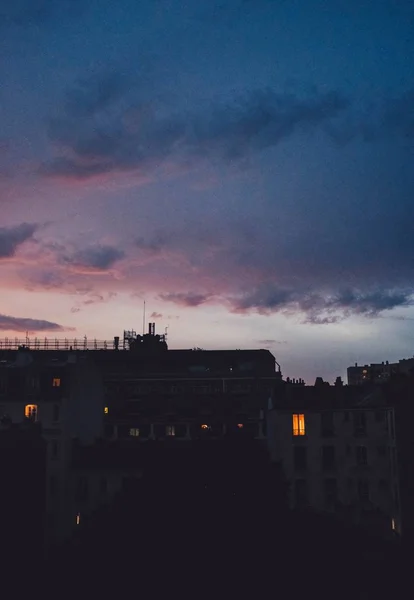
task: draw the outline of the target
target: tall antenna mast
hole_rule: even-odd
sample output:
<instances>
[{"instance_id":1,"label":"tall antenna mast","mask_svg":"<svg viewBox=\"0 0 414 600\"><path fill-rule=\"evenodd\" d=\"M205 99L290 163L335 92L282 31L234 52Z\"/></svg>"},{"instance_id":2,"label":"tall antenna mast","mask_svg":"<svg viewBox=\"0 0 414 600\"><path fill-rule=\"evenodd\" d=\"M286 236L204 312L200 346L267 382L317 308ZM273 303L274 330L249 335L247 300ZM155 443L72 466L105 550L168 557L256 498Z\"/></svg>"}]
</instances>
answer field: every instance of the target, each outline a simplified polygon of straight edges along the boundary
<instances>
[{"instance_id":1,"label":"tall antenna mast","mask_svg":"<svg viewBox=\"0 0 414 600\"><path fill-rule=\"evenodd\" d=\"M143 336L145 333L145 313L146 303L144 299L143 315Z\"/></svg>"}]
</instances>

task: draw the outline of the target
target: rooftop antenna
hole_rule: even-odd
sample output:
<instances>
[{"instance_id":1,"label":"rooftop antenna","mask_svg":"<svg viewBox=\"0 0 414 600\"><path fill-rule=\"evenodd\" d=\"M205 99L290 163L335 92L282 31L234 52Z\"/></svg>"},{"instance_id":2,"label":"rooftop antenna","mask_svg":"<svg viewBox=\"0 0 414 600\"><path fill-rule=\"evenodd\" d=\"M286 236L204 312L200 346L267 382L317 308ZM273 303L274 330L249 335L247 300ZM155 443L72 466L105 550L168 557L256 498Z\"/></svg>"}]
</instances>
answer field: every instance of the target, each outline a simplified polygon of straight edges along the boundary
<instances>
[{"instance_id":1,"label":"rooftop antenna","mask_svg":"<svg viewBox=\"0 0 414 600\"><path fill-rule=\"evenodd\" d=\"M145 333L145 313L146 303L144 299L143 315L143 336Z\"/></svg>"}]
</instances>

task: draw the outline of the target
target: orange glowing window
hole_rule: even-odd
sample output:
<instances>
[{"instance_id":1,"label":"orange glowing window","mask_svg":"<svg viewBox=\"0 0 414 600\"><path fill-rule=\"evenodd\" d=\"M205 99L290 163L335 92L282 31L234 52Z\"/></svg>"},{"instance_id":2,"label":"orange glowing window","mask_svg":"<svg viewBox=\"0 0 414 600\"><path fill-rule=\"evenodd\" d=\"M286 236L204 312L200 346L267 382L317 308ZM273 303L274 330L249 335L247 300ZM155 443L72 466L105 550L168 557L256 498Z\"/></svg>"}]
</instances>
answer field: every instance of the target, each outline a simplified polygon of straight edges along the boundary
<instances>
[{"instance_id":1,"label":"orange glowing window","mask_svg":"<svg viewBox=\"0 0 414 600\"><path fill-rule=\"evenodd\" d=\"M293 414L292 416L293 436L304 436L305 434L305 415L303 414Z\"/></svg>"},{"instance_id":2,"label":"orange glowing window","mask_svg":"<svg viewBox=\"0 0 414 600\"><path fill-rule=\"evenodd\" d=\"M80 523L80 513L77 513L76 518L76 525L79 525Z\"/></svg>"},{"instance_id":3,"label":"orange glowing window","mask_svg":"<svg viewBox=\"0 0 414 600\"><path fill-rule=\"evenodd\" d=\"M109 407L105 406L107 407L104 407L104 414L109 414Z\"/></svg>"},{"instance_id":4,"label":"orange glowing window","mask_svg":"<svg viewBox=\"0 0 414 600\"><path fill-rule=\"evenodd\" d=\"M37 405L33 404L29 404L25 406L25 417L33 421L37 421L38 413L38 409Z\"/></svg>"},{"instance_id":5,"label":"orange glowing window","mask_svg":"<svg viewBox=\"0 0 414 600\"><path fill-rule=\"evenodd\" d=\"M61 379L59 378L53 378L52 385L54 387L60 387L61 385Z\"/></svg>"},{"instance_id":6,"label":"orange glowing window","mask_svg":"<svg viewBox=\"0 0 414 600\"><path fill-rule=\"evenodd\" d=\"M202 424L201 427L201 429L205 430L209 429L209 426L206 424Z\"/></svg>"},{"instance_id":7,"label":"orange glowing window","mask_svg":"<svg viewBox=\"0 0 414 600\"><path fill-rule=\"evenodd\" d=\"M396 531L396 522L394 518L392 518L391 522L392 530L395 531Z\"/></svg>"},{"instance_id":8,"label":"orange glowing window","mask_svg":"<svg viewBox=\"0 0 414 600\"><path fill-rule=\"evenodd\" d=\"M242 423L238 423L237 426L239 429L242 429L244 425Z\"/></svg>"}]
</instances>

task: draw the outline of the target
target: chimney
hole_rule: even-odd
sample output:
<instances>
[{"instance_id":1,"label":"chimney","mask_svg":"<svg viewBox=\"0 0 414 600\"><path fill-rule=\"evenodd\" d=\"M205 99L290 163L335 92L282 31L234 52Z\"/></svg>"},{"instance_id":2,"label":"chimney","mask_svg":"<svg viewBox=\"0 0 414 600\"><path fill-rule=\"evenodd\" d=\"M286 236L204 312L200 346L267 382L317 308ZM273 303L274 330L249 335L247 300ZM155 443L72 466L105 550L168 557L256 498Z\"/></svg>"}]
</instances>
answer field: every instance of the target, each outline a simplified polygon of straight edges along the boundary
<instances>
[{"instance_id":1,"label":"chimney","mask_svg":"<svg viewBox=\"0 0 414 600\"><path fill-rule=\"evenodd\" d=\"M119 340L120 340L119 336L115 336L114 339L114 349L117 350L119 349Z\"/></svg>"}]
</instances>

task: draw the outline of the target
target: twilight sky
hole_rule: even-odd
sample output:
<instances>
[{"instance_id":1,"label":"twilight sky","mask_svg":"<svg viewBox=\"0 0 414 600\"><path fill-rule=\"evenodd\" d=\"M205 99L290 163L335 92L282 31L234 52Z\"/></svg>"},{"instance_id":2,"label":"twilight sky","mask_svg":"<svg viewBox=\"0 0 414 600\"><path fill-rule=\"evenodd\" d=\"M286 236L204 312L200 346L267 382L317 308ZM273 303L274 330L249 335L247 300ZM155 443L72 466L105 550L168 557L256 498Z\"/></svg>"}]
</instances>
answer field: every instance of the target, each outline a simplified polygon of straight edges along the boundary
<instances>
[{"instance_id":1,"label":"twilight sky","mask_svg":"<svg viewBox=\"0 0 414 600\"><path fill-rule=\"evenodd\" d=\"M286 376L303 377L311 384L318 374L331 381L352 363L393 360L414 355L414 0L398 0L103 0L16 0L0 3L0 337L30 336L111 338L129 328L142 329L143 300L159 331L167 327L170 348L270 348Z\"/></svg>"}]
</instances>

